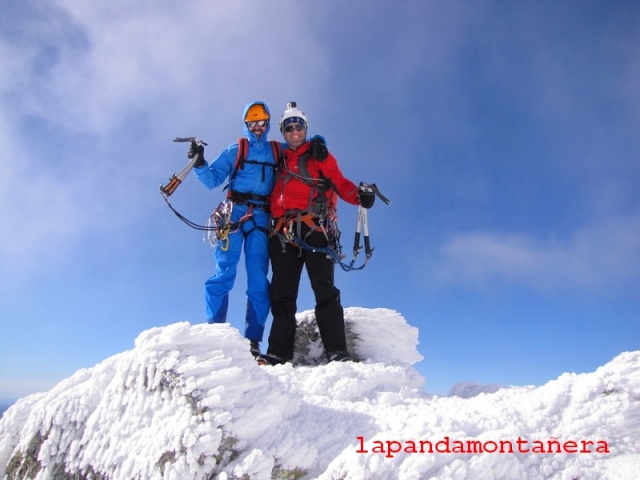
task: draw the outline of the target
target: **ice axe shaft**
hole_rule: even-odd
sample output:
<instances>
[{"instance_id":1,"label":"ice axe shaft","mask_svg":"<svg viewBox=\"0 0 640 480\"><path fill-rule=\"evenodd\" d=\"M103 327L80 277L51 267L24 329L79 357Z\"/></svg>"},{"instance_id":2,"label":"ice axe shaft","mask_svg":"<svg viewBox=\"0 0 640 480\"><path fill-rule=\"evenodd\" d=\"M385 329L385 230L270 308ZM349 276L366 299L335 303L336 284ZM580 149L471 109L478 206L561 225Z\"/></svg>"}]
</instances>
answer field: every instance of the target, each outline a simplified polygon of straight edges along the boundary
<instances>
[{"instance_id":1,"label":"ice axe shaft","mask_svg":"<svg viewBox=\"0 0 640 480\"><path fill-rule=\"evenodd\" d=\"M354 248L353 246L354 255L357 255L362 248L360 245L361 236L363 236L364 243L365 253L368 259L372 254L373 250L370 245L369 233L368 224L368 216L367 211L364 207L360 206L358 210L358 215L354 240Z\"/></svg>"},{"instance_id":2,"label":"ice axe shaft","mask_svg":"<svg viewBox=\"0 0 640 480\"><path fill-rule=\"evenodd\" d=\"M196 154L178 174L173 174L166 186L160 185L160 192L167 197L173 194L177 188L190 172L198 160L200 155ZM207 143L195 137L177 137L173 142L191 142L197 146L208 145Z\"/></svg>"}]
</instances>

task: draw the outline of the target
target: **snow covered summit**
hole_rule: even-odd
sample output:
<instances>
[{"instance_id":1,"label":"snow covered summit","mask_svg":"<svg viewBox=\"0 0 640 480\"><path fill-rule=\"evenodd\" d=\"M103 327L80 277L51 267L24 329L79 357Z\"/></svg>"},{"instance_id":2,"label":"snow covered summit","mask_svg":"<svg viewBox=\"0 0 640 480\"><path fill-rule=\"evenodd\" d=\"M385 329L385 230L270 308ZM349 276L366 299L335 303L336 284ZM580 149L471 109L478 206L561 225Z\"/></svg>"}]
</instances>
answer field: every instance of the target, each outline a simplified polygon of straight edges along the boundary
<instances>
[{"instance_id":1,"label":"snow covered summit","mask_svg":"<svg viewBox=\"0 0 640 480\"><path fill-rule=\"evenodd\" d=\"M250 355L247 342L232 326L181 323L142 332L133 349L114 356L89 369L81 370L48 392L25 397L8 410L0 421L0 478L71 479L273 479L547 479L631 479L640 468L640 352L624 353L592 374L566 374L542 387L506 388L468 398L427 396L422 390L424 380L411 365L422 359L416 349L418 331L392 310L351 308L345 310L351 350L360 362L325 364L312 312L300 313L295 366L259 367Z\"/></svg>"}]
</instances>

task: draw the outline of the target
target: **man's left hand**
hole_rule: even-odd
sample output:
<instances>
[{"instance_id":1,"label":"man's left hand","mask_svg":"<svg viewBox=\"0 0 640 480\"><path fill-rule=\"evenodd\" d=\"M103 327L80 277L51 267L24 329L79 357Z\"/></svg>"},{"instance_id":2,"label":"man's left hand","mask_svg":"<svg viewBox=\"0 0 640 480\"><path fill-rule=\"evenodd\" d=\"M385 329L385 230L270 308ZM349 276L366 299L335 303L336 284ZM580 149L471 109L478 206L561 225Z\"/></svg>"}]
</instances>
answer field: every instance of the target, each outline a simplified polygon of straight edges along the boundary
<instances>
[{"instance_id":1,"label":"man's left hand","mask_svg":"<svg viewBox=\"0 0 640 480\"><path fill-rule=\"evenodd\" d=\"M316 135L310 141L311 144L309 152L311 157L317 160L321 161L325 160L328 156L328 150L326 146L326 142L322 136Z\"/></svg>"}]
</instances>

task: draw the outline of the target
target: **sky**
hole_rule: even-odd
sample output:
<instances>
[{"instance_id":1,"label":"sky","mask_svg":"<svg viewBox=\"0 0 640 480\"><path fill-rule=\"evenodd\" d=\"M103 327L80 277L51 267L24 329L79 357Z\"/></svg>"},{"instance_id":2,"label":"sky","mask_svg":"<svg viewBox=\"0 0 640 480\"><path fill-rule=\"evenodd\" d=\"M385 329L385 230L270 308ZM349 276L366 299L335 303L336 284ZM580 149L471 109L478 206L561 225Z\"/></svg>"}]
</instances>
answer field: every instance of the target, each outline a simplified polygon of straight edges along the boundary
<instances>
[{"instance_id":1,"label":"sky","mask_svg":"<svg viewBox=\"0 0 640 480\"><path fill-rule=\"evenodd\" d=\"M420 370L428 392L446 394L456 382L508 385L540 385L562 373L590 371L640 344L640 105L640 4L632 1L504 2L366 1L147 1L116 0L108 2L1 0L0 15L0 400L46 390L76 372L130 348L142 330L184 321L204 323L203 282L214 272L213 249L169 211L157 189L186 164L186 146L172 141L177 136L197 136L209 143L204 157L212 159L241 135L243 105L262 99L278 118L288 101L296 101L310 121L310 134L322 134L348 179L375 183L392 204L377 203L368 214L373 257L363 272L335 273L344 306L395 309L419 330ZM170 200L189 219L203 224L224 195L221 189L209 191L191 173ZM246 277L240 272L231 298L229 322L243 330ZM338 208L344 246L350 250L358 210L344 203ZM303 275L298 310L313 309L313 296ZM275 127L269 139L282 139Z\"/></svg>"},{"instance_id":2,"label":"sky","mask_svg":"<svg viewBox=\"0 0 640 480\"><path fill-rule=\"evenodd\" d=\"M424 379L412 366L421 356L416 349L417 330L394 310L353 307L345 310L352 352L361 361L325 363L312 311L302 313L296 343L301 346L293 365L259 366L246 349L246 340L230 324L207 325L182 322L143 331L135 341L135 348L109 358L91 368L80 370L48 391L19 399L0 420L0 477L58 478L63 471L68 478L106 477L116 479L275 479L413 480L456 479L511 480L636 480L640 461L639 415L640 351L622 353L595 371L577 375L568 372L538 387L507 387L488 393L468 383L453 396L428 395L422 388Z\"/></svg>"}]
</instances>

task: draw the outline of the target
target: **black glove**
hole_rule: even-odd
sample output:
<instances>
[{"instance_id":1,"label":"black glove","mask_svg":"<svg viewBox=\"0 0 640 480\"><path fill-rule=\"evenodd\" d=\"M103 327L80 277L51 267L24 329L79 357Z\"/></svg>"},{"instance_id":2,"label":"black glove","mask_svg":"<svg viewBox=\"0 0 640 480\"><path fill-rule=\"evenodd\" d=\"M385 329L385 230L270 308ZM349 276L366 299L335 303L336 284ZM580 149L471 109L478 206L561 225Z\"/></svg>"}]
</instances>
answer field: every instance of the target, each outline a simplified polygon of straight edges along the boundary
<instances>
[{"instance_id":1,"label":"black glove","mask_svg":"<svg viewBox=\"0 0 640 480\"><path fill-rule=\"evenodd\" d=\"M310 141L311 145L309 151L311 157L317 160L322 161L326 159L328 155L328 151L325 140L322 136L316 135Z\"/></svg>"},{"instance_id":2,"label":"black glove","mask_svg":"<svg viewBox=\"0 0 640 480\"><path fill-rule=\"evenodd\" d=\"M367 209L371 208L374 204L375 200L375 195L374 191L363 183L361 183L359 189L358 199L359 203L362 207Z\"/></svg>"},{"instance_id":3,"label":"black glove","mask_svg":"<svg viewBox=\"0 0 640 480\"><path fill-rule=\"evenodd\" d=\"M192 141L187 155L190 159L194 157L197 153L199 155L198 159L194 165L194 168L200 168L205 166L206 162L204 156L204 145L198 145L196 142Z\"/></svg>"}]
</instances>

